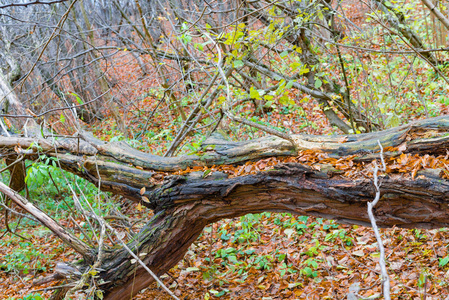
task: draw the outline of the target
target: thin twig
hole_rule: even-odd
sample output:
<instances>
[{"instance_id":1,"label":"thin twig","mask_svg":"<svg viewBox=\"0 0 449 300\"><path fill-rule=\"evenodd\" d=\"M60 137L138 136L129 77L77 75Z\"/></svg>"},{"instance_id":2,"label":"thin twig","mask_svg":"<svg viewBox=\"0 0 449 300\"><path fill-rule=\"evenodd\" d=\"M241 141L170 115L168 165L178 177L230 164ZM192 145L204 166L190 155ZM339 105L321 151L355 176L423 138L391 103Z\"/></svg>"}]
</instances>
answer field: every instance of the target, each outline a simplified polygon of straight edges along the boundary
<instances>
[{"instance_id":1,"label":"thin twig","mask_svg":"<svg viewBox=\"0 0 449 300\"><path fill-rule=\"evenodd\" d=\"M377 173L378 173L379 169L377 162L373 163L375 165L373 177L374 177L374 185L376 189L376 193L375 198L372 202L368 202L368 213L371 224L375 234L378 246L380 252L379 263L381 271L382 278L383 284L383 295L386 300L390 300L390 279L386 268L385 257L385 252L382 240L376 222L373 212L373 208L378 202L380 198L380 186ZM383 148L379 140L378 141L381 150L380 155L382 166L381 171L385 172L386 168L383 156Z\"/></svg>"},{"instance_id":2,"label":"thin twig","mask_svg":"<svg viewBox=\"0 0 449 300\"><path fill-rule=\"evenodd\" d=\"M73 1L68 8L61 18L53 31L51 35L44 45L38 57L28 72L23 78L18 86L24 87L23 86L26 80L30 75L33 71L37 64L40 60L43 55L44 52L49 45L51 41L57 35L56 32L62 28L70 12L77 0L73 0Z\"/></svg>"},{"instance_id":3,"label":"thin twig","mask_svg":"<svg viewBox=\"0 0 449 300\"><path fill-rule=\"evenodd\" d=\"M49 1L45 1L35 0L37 1L33 1L21 3L13 3L7 4L0 6L0 10L1 9L12 7L17 7L21 6L26 7L30 5L49 5L64 2L69 1L67 0L59 0Z\"/></svg>"},{"instance_id":4,"label":"thin twig","mask_svg":"<svg viewBox=\"0 0 449 300\"><path fill-rule=\"evenodd\" d=\"M82 255L86 258L90 258L90 247L85 243L74 235L66 231L65 228L60 225L54 220L35 206L25 198L4 184L5 183L0 182L0 191L3 193L13 201L20 207L35 217L40 222L49 229L65 243L70 246L76 251Z\"/></svg>"}]
</instances>

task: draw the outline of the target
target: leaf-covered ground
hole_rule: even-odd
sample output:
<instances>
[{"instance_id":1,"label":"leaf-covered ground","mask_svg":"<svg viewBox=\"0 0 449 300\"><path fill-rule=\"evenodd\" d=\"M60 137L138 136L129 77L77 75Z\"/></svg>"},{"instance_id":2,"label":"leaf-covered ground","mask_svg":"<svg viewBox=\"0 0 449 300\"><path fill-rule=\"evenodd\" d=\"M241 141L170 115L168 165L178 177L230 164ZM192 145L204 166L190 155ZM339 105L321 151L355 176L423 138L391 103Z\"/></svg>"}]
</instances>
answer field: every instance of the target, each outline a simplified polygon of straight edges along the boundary
<instances>
[{"instance_id":1,"label":"leaf-covered ground","mask_svg":"<svg viewBox=\"0 0 449 300\"><path fill-rule=\"evenodd\" d=\"M286 214L264 213L219 222L207 227L180 263L161 278L180 299L345 299L352 290L364 297L374 297L381 294L380 270L377 263L379 256L373 229L360 226L338 224L330 220ZM380 230L384 243L393 299L447 299L449 295L449 231L445 228L434 230L415 230L392 228ZM74 252L66 247L47 230L35 222L9 215L10 227L24 238L4 232L5 216L2 212L0 216L0 299L19 299L31 294L40 294L45 300L52 292L47 290L55 283L33 286L33 280L49 275L58 261L72 261L78 258ZM127 123L128 132L119 132L112 117L92 127L98 137L108 140L125 140L137 148L160 155L174 137L181 123L164 103L158 108L157 104L162 96L155 91L158 84L151 77L142 78L136 71L137 67L126 54L114 68L114 76L120 80L115 92L124 103L128 99L141 99L133 104L132 109L122 112ZM335 132L312 99L292 91L289 95L296 105L273 105L272 110L260 115L254 115L252 104L244 104L238 109L241 115L262 123L269 123L290 133L325 134ZM241 176L267 168L279 162L293 160L313 166L318 162L330 163L348 177L370 176L371 164L353 163L353 156L336 161L315 153L303 152L296 158L268 159L239 166L228 166L226 171L233 176ZM447 157L415 156L403 154L390 159L388 172L401 176L418 176L418 171L424 168L447 168ZM84 219L71 220L60 205L64 200L64 188L30 199L55 210L61 224L72 229L79 235L83 234L73 223L84 224ZM395 118L405 121L424 117L422 103L409 100L406 86L394 100ZM447 96L448 88L438 87L433 89L418 91L429 101L430 115L447 114L448 107L436 101L436 93ZM124 199L114 199L133 222L150 218L151 212ZM228 121L225 126L228 136L242 139L261 137L264 133ZM171 299L161 288L154 283L133 299ZM181 152L195 152L204 136L201 131L191 135ZM365 20L356 6L347 5L347 12L357 24ZM363 58L368 65L377 61L374 54ZM416 70L421 79L426 79L426 70ZM53 126L63 133L64 129L56 120ZM395 120L387 118L387 124L394 124ZM186 103L186 110L191 109L192 103ZM156 111L153 120L146 119ZM387 77L380 74L379 81ZM362 83L367 78L359 78Z\"/></svg>"},{"instance_id":2,"label":"leaf-covered ground","mask_svg":"<svg viewBox=\"0 0 449 300\"><path fill-rule=\"evenodd\" d=\"M191 247L182 261L161 278L180 299L290 299L346 299L348 293L355 290L363 297L381 295L380 271L377 263L379 258L375 237L372 229L360 226L338 224L330 220L286 214L264 213L227 220L223 220L206 228L201 236ZM414 230L393 228L381 230L386 252L388 271L390 275L393 299L444 299L449 296L449 255L447 251L449 232L446 228L435 230ZM72 261L77 258L74 252L68 249L47 230L32 221L21 220L17 233L29 239L22 239L15 235L7 234L0 239L0 298L19 298L36 292L46 298L52 293L41 289L51 287L52 283L39 286L32 286L32 281L50 274L57 261ZM242 176L262 170L281 162L296 161L315 167L320 163L327 163L342 171L340 175L345 177L372 176L371 163L355 163L353 155L339 160L328 158L325 154L305 151L297 157L287 158L271 158L239 166L215 167L224 169L233 176ZM387 172L402 176L414 177L420 169L443 167L448 164L447 157L415 156L402 154L389 159ZM124 208L122 212L134 221L148 219L152 214L143 207L130 203L124 199L116 200ZM171 299L162 289L155 284L138 294L134 299ZM332 130L311 104L303 106L322 125L312 133L323 133ZM64 201L64 196L48 194L47 198L57 198L46 209L58 207ZM71 221L61 217L60 222L78 234L82 234ZM20 218L10 216L10 226L14 229ZM277 118L283 121L288 114L277 114ZM103 128L101 132L109 140L108 130ZM293 128L301 124L293 122ZM4 214L0 222L4 225ZM80 225L84 220L77 220Z\"/></svg>"},{"instance_id":3,"label":"leaf-covered ground","mask_svg":"<svg viewBox=\"0 0 449 300\"><path fill-rule=\"evenodd\" d=\"M329 220L286 214L263 213L229 220L223 220L206 228L200 238L193 244L183 260L161 279L182 299L248 299L252 298L261 299L345 299L350 290L360 286L360 296L367 297L381 294L380 271L377 263L379 257L375 237L371 228L352 225L341 225ZM444 299L449 296L449 265L440 266L447 261L448 253L449 231L445 228L437 230L412 230L394 228L381 230L386 252L388 271L391 279L393 299ZM39 226L27 227L26 236L33 235L32 240L28 241L7 235L0 240L1 269L0 294L1 299L21 297L50 285L32 286L32 281L38 277L49 274L56 261L72 261L75 257L74 253L67 249L46 230ZM171 299L163 290L154 284L140 293L133 299ZM45 298L49 296L48 292L38 291Z\"/></svg>"}]
</instances>

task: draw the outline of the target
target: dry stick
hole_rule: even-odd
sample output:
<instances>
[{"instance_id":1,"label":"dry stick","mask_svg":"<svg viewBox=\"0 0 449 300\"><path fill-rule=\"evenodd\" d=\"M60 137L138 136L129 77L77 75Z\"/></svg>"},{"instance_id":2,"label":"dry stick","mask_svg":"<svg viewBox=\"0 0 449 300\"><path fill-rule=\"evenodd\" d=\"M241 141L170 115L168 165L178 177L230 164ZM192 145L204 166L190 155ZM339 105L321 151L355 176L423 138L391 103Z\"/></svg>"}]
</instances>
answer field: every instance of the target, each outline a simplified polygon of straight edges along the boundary
<instances>
[{"instance_id":1,"label":"dry stick","mask_svg":"<svg viewBox=\"0 0 449 300\"><path fill-rule=\"evenodd\" d=\"M155 273L151 271L151 269L147 266L145 264L126 244L120 237L119 233L113 228L108 224L104 221L104 225L115 234L120 243L139 264L153 277L156 281L168 294L174 298L174 299L179 300L179 298L175 296L171 290L166 287L166 286L159 278Z\"/></svg>"},{"instance_id":2,"label":"dry stick","mask_svg":"<svg viewBox=\"0 0 449 300\"><path fill-rule=\"evenodd\" d=\"M196 121L192 120L198 115L202 116L201 107L203 107L202 102L205 97L209 91L212 87L218 77L219 73L216 73L211 81L207 87L203 92L197 103L196 107L192 111L185 121L174 140L167 151L164 156L165 157L171 156L184 139L187 133L189 133L192 128L196 125ZM212 94L216 93L214 91Z\"/></svg>"},{"instance_id":3,"label":"dry stick","mask_svg":"<svg viewBox=\"0 0 449 300\"><path fill-rule=\"evenodd\" d=\"M20 215L19 217L19 221L17 221L16 230L14 231L10 228L8 219L9 217L9 211L7 208L5 211L5 215L4 220L6 231L0 237L0 239L4 236L9 232L17 236L22 239L27 240L31 240L15 232L16 231L22 217ZM7 201L6 204L7 205L8 205ZM7 197L4 198L8 199ZM5 207L7 207L6 205Z\"/></svg>"},{"instance_id":4,"label":"dry stick","mask_svg":"<svg viewBox=\"0 0 449 300\"><path fill-rule=\"evenodd\" d=\"M2 173L25 159L25 156L21 154L14 162L0 170L0 173Z\"/></svg>"},{"instance_id":5,"label":"dry stick","mask_svg":"<svg viewBox=\"0 0 449 300\"><path fill-rule=\"evenodd\" d=\"M0 200L2 200L0 203L0 207L3 207L5 210L5 227L6 229L4 233L0 235L0 239L2 239L6 234L10 233L17 236L18 237L25 240L31 241L31 239L24 237L14 231L13 232L9 226L8 219L9 214L7 213L9 212L13 213L19 216L21 218L19 219L20 221L22 217L29 218L32 220L37 221L35 218L20 213L10 208L5 204L3 204L3 195L2 197L1 195ZM16 227L16 232L17 230L17 225Z\"/></svg>"},{"instance_id":6,"label":"dry stick","mask_svg":"<svg viewBox=\"0 0 449 300\"><path fill-rule=\"evenodd\" d=\"M5 205L4 203L0 202L0 206L6 210L7 210L12 213L21 217L30 219L31 220L36 222L40 222L37 219L32 216L28 215L18 212L15 210Z\"/></svg>"},{"instance_id":7,"label":"dry stick","mask_svg":"<svg viewBox=\"0 0 449 300\"><path fill-rule=\"evenodd\" d=\"M379 167L375 161L375 167L373 176L374 178L374 185L376 189L376 193L375 198L372 202L368 202L368 213L371 224L375 234L378 246L380 252L379 263L381 269L381 273L383 284L383 295L386 300L390 300L390 279L387 272L385 261L385 252L383 244L376 222L375 218L373 214L373 208L378 202L380 198L380 185L379 185L377 172L379 171ZM378 139L378 143L381 149L380 156L382 164L382 168L380 170L385 172L386 168L383 156L383 147Z\"/></svg>"},{"instance_id":8,"label":"dry stick","mask_svg":"<svg viewBox=\"0 0 449 300\"><path fill-rule=\"evenodd\" d=\"M21 3L13 3L7 4L0 6L0 10L1 9L12 7L17 7L21 6L26 7L29 5L33 5L37 4L42 5L47 5L59 3L69 1L67 0L62 0L48 1L44 1L36 0L34 1L27 2Z\"/></svg>"},{"instance_id":9,"label":"dry stick","mask_svg":"<svg viewBox=\"0 0 449 300\"><path fill-rule=\"evenodd\" d=\"M90 247L81 240L74 235L68 232L61 226L55 221L46 214L40 210L31 203L26 199L16 192L4 184L5 183L0 182L0 191L6 195L20 207L25 210L36 218L40 222L49 229L68 245L70 245L72 248L83 256L89 258L91 254L90 251Z\"/></svg>"},{"instance_id":10,"label":"dry stick","mask_svg":"<svg viewBox=\"0 0 449 300\"><path fill-rule=\"evenodd\" d=\"M100 95L94 99L83 103L83 104L69 106L56 108L50 109L38 114L28 115L20 115L14 114L16 115L6 114L0 114L0 117L13 118L20 118L35 119L43 116L49 113L61 110L71 110L75 108L78 108L86 106L89 104L99 100L102 96L106 94L108 92L105 92Z\"/></svg>"},{"instance_id":11,"label":"dry stick","mask_svg":"<svg viewBox=\"0 0 449 300\"><path fill-rule=\"evenodd\" d=\"M378 22L379 26L380 25L388 31L396 35L407 45L411 48L413 52L414 52L421 58L431 66L434 70L445 82L449 84L449 79L441 72L437 66L433 64L430 60L425 57L422 53L426 53L418 50L408 39L406 40L400 35L389 28L383 24L379 21Z\"/></svg>"},{"instance_id":12,"label":"dry stick","mask_svg":"<svg viewBox=\"0 0 449 300\"><path fill-rule=\"evenodd\" d=\"M93 266L88 268L81 277L81 278L74 287L71 288L66 294L64 298L64 300L69 299L72 297L75 292L83 287L86 283L90 276L93 276L91 270L94 270L99 267L103 259L103 248L104 236L106 232L106 227L105 229L104 223L100 223L101 228L100 237L98 248L98 252L97 259L93 265ZM96 288L95 287L94 285L89 288L90 292L91 291Z\"/></svg>"},{"instance_id":13,"label":"dry stick","mask_svg":"<svg viewBox=\"0 0 449 300\"><path fill-rule=\"evenodd\" d=\"M190 119L191 115L194 119L189 122L191 123L185 123L179 132L173 143L170 147L171 151L167 151L166 156L171 156L175 154L180 151L187 136L201 120L209 116L213 117L210 111L206 111L212 103L212 102L219 91L220 82L205 102L203 105L201 100L191 113L189 117ZM225 76L227 77L232 73L233 69L231 68L226 71ZM190 126L186 129L184 127L190 124ZM196 112L197 108L201 109ZM217 77L218 77L219 73L216 73ZM200 127L195 130L202 129ZM205 111L203 114L203 110Z\"/></svg>"}]
</instances>

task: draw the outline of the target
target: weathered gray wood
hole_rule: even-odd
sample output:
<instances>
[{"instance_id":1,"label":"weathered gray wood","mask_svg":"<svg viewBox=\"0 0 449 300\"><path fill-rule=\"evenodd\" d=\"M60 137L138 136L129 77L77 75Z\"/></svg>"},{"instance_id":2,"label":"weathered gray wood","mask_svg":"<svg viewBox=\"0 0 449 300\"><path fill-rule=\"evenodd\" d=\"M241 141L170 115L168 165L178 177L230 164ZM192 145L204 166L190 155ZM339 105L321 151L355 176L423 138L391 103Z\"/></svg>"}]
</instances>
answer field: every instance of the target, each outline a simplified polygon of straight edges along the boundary
<instances>
[{"instance_id":1,"label":"weathered gray wood","mask_svg":"<svg viewBox=\"0 0 449 300\"><path fill-rule=\"evenodd\" d=\"M375 192L371 179L350 180L339 177L330 177L325 173L312 170L299 164L284 164L272 171L228 179L187 179L181 176L173 177L162 186L154 190L149 196L157 214L142 230L130 245L137 253L149 253L143 260L153 271L160 275L169 270L183 257L189 246L201 232L204 226L217 220L266 211L283 212L334 219L338 222L370 226L366 203L373 200ZM440 178L428 177L423 174L418 180L382 177L381 199L375 211L378 226L385 227L396 226L414 228L437 228L449 226L449 182ZM106 281L112 281L106 287L106 299L121 299L144 288L153 281L142 268L137 268L129 261L129 257L123 249L119 255L115 254L111 256L100 275Z\"/></svg>"},{"instance_id":2,"label":"weathered gray wood","mask_svg":"<svg viewBox=\"0 0 449 300\"><path fill-rule=\"evenodd\" d=\"M122 143L102 143L91 137L84 140L72 139L59 140L36 138L0 138L0 153L33 157L42 152L49 156L57 158L62 167L97 184L101 180L101 188L140 202L155 211L155 215L127 246L137 253L148 253L141 257L151 270L160 275L166 272L178 262L206 225L217 220L265 211L282 212L331 218L345 223L369 225L366 204L374 198L374 188L370 178L350 179L341 176L342 172L327 164L320 165L320 171L297 163L279 164L272 169L255 174L231 178L221 172L204 173L197 171L182 175L174 175L172 171L195 166L207 166L223 164L238 164L271 156L293 155L299 150L313 150L327 152L333 158L356 153L354 160L371 160L379 157L377 140L385 147L396 147L401 145L401 151L408 153L446 154L449 144L449 116L420 121L381 132L352 136L318 136L300 135L294 136L297 146L295 150L289 141L274 137L267 137L251 141L239 142L228 142L215 135L203 145L201 152L196 155L168 158L164 158L137 151ZM442 170L425 169L421 171L415 179L403 176L386 176L381 178L381 199L375 211L378 225L385 227L394 226L424 228L436 228L449 226L449 182L441 177ZM97 275L106 283L101 285L107 299L119 299L128 298L149 285L154 280L143 269L132 263L130 254L124 249L105 250L104 258ZM86 253L95 253L96 249L85 249L86 245L78 244L79 250ZM80 263L79 270L85 270L88 265L87 261ZM384 156L400 155L400 151L384 153ZM144 199L140 193L145 186ZM37 140L42 147L35 147Z\"/></svg>"},{"instance_id":3,"label":"weathered gray wood","mask_svg":"<svg viewBox=\"0 0 449 300\"><path fill-rule=\"evenodd\" d=\"M32 215L44 225L48 228L65 243L74 249L86 259L86 263L92 261L93 252L87 244L80 240L74 235L67 231L60 225L54 220L35 206L30 202L19 194L4 184L5 183L0 182L0 191L8 197L21 208Z\"/></svg>"}]
</instances>

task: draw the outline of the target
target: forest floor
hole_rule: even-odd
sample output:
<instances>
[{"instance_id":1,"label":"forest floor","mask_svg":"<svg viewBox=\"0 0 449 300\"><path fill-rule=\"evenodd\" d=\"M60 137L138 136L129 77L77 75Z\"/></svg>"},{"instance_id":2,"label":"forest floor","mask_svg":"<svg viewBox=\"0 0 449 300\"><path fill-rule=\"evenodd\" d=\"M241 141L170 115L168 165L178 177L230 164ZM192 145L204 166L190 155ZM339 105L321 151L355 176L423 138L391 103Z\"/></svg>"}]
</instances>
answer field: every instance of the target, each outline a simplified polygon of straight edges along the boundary
<instances>
[{"instance_id":1,"label":"forest floor","mask_svg":"<svg viewBox=\"0 0 449 300\"><path fill-rule=\"evenodd\" d=\"M356 291L363 297L378 297L382 292L379 264L379 254L373 229L361 226L339 224L331 220L278 213L261 213L217 222L205 228L198 240L192 245L182 261L162 277L163 282L181 299L346 299L350 291ZM380 230L384 243L393 299L449 299L449 254L447 248L449 241L449 229L445 228L431 230L392 228ZM34 222L24 219L12 218L10 226L26 239L8 233L0 238L0 299L20 299L24 296L39 293L44 299L50 296L52 290L44 290L52 285L33 286L33 280L50 275L57 261L72 261L77 258L76 254L66 247L47 230ZM304 118L298 118L294 111L274 111L270 117L289 124L293 128L304 128L303 133L326 134L333 131L319 111L309 102L300 102L308 119L313 119L314 126L303 127ZM122 206L122 213L131 217L133 221L146 220L152 215L150 211L125 199L115 199ZM133 299L172 299L161 288L154 284L137 294ZM149 130L156 130L164 126L171 127L169 115L166 119L160 117L157 124L151 124ZM111 132L107 126L114 123L103 121L103 127L98 131L106 140ZM72 221L61 218L59 223L76 231ZM54 206L61 202L61 196L45 195L49 198L55 197ZM6 217L2 214L0 221L3 225ZM76 220L82 224L84 220Z\"/></svg>"},{"instance_id":2,"label":"forest floor","mask_svg":"<svg viewBox=\"0 0 449 300\"><path fill-rule=\"evenodd\" d=\"M373 230L362 226L338 224L330 220L286 214L263 213L218 222L206 228L201 236L191 247L182 261L162 277L163 282L181 299L346 299L348 293L360 287L359 294L364 297L378 296L382 293L378 260L379 254ZM386 251L387 265L391 283L392 299L447 299L449 295L449 265L441 266L440 260L448 256L449 232L447 228L433 230L392 228L380 230ZM41 226L27 226L26 232L19 232L31 240L25 240L9 235L3 236L0 242L0 264L4 267L0 274L0 299L17 299L33 293L40 293L45 300L51 293L40 290L51 285L32 286L33 280L50 274L57 261L73 261L77 256ZM134 299L172 299L161 288L154 284L138 294ZM145 216L138 214L136 218Z\"/></svg>"},{"instance_id":3,"label":"forest floor","mask_svg":"<svg viewBox=\"0 0 449 300\"><path fill-rule=\"evenodd\" d=\"M206 227L197 241L192 245L182 261L160 279L181 299L347 299L349 293L356 292L362 297L381 298L382 288L380 270L378 265L379 253L373 229L361 226L338 224L332 220L278 213L249 214L239 218L223 220ZM380 230L386 251L386 260L391 283L392 299L449 299L449 228L428 230L417 229L389 228ZM57 261L72 261L78 258L75 253L67 248L46 229L33 221L9 216L9 223L16 235L0 230L0 299L39 299L28 296L40 294L44 300L51 295L51 283L39 286L33 286L33 280L50 275ZM138 148L158 155L163 152L176 127L167 107L143 127L141 116L148 116L156 107L155 98L147 97L135 104L138 115L128 112L127 119L128 134L122 134L130 139L129 133L142 131L155 133L141 136L137 144ZM279 124L293 133L330 134L336 130L329 125L322 113L311 100L298 94L291 95L298 106L271 111L262 121ZM155 82L141 81L132 69L137 67L125 62L119 74L130 74L124 81L131 83L120 85L122 98L133 98L146 93L151 86L158 86ZM114 199L122 208L122 213L131 217L133 221L148 219L152 212L125 199ZM109 140L118 136L113 117L91 128L98 137ZM132 299L172 299L161 288L153 284ZM50 193L43 195L51 206L58 207L64 196ZM75 230L74 221L84 224L84 220L72 220L61 218L57 220L64 226ZM261 135L261 131L253 131L242 138L254 138ZM238 131L229 131L230 136L241 136ZM0 224L6 224L5 215L1 213ZM410 119L422 118L422 115L410 115ZM447 107L441 105L441 112L447 112ZM38 203L43 198L30 199Z\"/></svg>"}]
</instances>

